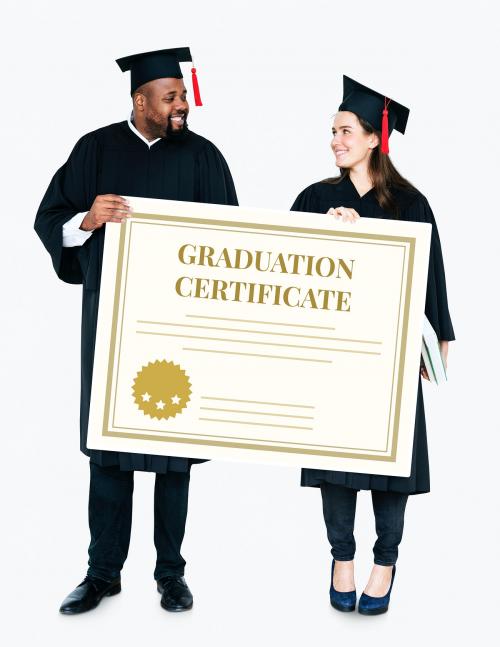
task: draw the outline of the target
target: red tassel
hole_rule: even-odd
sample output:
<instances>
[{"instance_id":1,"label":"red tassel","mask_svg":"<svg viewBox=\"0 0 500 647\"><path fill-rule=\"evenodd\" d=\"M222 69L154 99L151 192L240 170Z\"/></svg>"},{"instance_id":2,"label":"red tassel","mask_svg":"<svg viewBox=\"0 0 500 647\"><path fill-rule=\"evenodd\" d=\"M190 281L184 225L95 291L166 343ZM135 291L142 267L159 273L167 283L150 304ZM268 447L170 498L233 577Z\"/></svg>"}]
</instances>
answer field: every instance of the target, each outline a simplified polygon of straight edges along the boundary
<instances>
[{"instance_id":1,"label":"red tassel","mask_svg":"<svg viewBox=\"0 0 500 647\"><path fill-rule=\"evenodd\" d=\"M195 103L196 106L201 106L203 105L201 99L198 81L196 73L196 69L194 66L191 70L192 74L192 81Z\"/></svg>"},{"instance_id":2,"label":"red tassel","mask_svg":"<svg viewBox=\"0 0 500 647\"><path fill-rule=\"evenodd\" d=\"M385 106L383 111L382 122L382 129L381 134L382 138L381 147L381 152L386 155L389 154L389 139L388 116L388 112L387 108L388 104L387 100L385 98Z\"/></svg>"}]
</instances>

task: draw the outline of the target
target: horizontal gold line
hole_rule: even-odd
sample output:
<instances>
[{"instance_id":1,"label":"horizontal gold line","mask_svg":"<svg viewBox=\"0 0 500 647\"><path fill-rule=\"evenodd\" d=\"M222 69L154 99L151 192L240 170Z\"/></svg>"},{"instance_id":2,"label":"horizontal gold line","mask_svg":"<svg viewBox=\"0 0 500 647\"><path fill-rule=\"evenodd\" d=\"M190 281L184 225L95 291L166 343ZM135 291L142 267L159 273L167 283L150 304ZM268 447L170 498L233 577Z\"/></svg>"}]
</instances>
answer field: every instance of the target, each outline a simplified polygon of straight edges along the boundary
<instances>
[{"instance_id":1,"label":"horizontal gold line","mask_svg":"<svg viewBox=\"0 0 500 647\"><path fill-rule=\"evenodd\" d=\"M307 430L313 430L313 428L298 426L286 425L272 424L252 422L243 421L235 420L234 421L228 420L207 418L203 417L199 417L199 420L206 421L220 422L224 423L249 425L256 426L274 427L281 428L287 428Z\"/></svg>"},{"instance_id":2,"label":"horizontal gold line","mask_svg":"<svg viewBox=\"0 0 500 647\"><path fill-rule=\"evenodd\" d=\"M337 349L322 347L314 347L291 344L286 344L274 342L261 342L250 340L226 339L207 337L203 336L189 335L170 333L151 332L147 331L138 331L137 329L136 334L142 334L180 338L194 339L215 341L239 343L273 346L274 347L285 347L309 350L316 350L336 352L346 352L358 354L363 354L380 355L380 352L363 351L348 349Z\"/></svg>"},{"instance_id":3,"label":"horizontal gold line","mask_svg":"<svg viewBox=\"0 0 500 647\"><path fill-rule=\"evenodd\" d=\"M240 443L212 440L205 440L201 438L192 439L188 438L167 436L166 433L176 433L174 432L160 432L166 435L150 435L152 433L149 429L150 434L133 434L109 431L104 429L102 433L103 437L112 436L129 439L130 438L142 440L147 440L169 442L185 444L210 446L217 447L228 447L249 450L262 450L274 452L326 456L337 456L343 458L356 458L362 460L372 460L390 462L396 462L396 454L385 456L375 456L371 454L348 453L344 452L324 451L302 447L289 446L285 447L277 447L270 445L263 445L244 443ZM267 440L261 441L257 440L254 442L270 442ZM371 450L364 450L360 449L360 451L373 451Z\"/></svg>"},{"instance_id":4,"label":"horizontal gold line","mask_svg":"<svg viewBox=\"0 0 500 647\"><path fill-rule=\"evenodd\" d=\"M315 443L309 443L272 440L268 438L253 438L233 436L229 437L216 434L209 434L182 432L170 430L154 430L135 427L131 428L122 426L114 426L114 429L128 429L131 431L144 431L158 434L148 439L155 440L165 440L157 435L162 434L172 434L204 438L212 438L221 440L224 438L230 439L231 441L240 440L248 442L254 442L273 443L276 445L284 445L301 447L308 451L308 447L319 448L336 449L377 452L385 454L385 450L370 449L354 447L323 445ZM146 438L143 436L137 436L134 434L107 431L109 432L103 432L103 436L110 435L115 435L126 438ZM354 457L358 455L354 454L349 457ZM265 447L271 448L272 444ZM246 446L242 444L243 449Z\"/></svg>"},{"instance_id":5,"label":"horizontal gold line","mask_svg":"<svg viewBox=\"0 0 500 647\"><path fill-rule=\"evenodd\" d=\"M206 410L227 412L248 414L257 415L271 416L276 417L283 417L305 419L314 420L314 416L307 416L284 414L262 412L242 410L227 409L223 408L211 407L205 407L201 406L199 410Z\"/></svg>"},{"instance_id":6,"label":"horizontal gold line","mask_svg":"<svg viewBox=\"0 0 500 647\"><path fill-rule=\"evenodd\" d=\"M266 355L262 354L246 353L214 350L184 347L182 350L185 351L191 351L211 353L224 354L242 356L260 357L264 358L281 359L290 360L307 361L321 363L333 363L329 360L324 360L308 358L298 357L284 356Z\"/></svg>"},{"instance_id":7,"label":"horizontal gold line","mask_svg":"<svg viewBox=\"0 0 500 647\"><path fill-rule=\"evenodd\" d=\"M143 324L160 325L165 325L178 327L199 328L213 330L249 333L258 334L282 336L302 337L312 339L317 339L329 341L341 341L372 344L380 344L383 342L375 341L341 338L333 338L320 336L278 332L228 328L222 327L175 323L171 322L157 322L153 321L137 320L137 323Z\"/></svg>"},{"instance_id":8,"label":"horizontal gold line","mask_svg":"<svg viewBox=\"0 0 500 647\"><path fill-rule=\"evenodd\" d=\"M256 320L252 320L233 318L226 317L206 316L200 315L186 314L185 317L195 318L215 320L230 321L248 323L266 324L284 326L291 327L310 328L314 329L335 330L335 328L331 327L314 325L298 324L283 323L270 321Z\"/></svg>"},{"instance_id":9,"label":"horizontal gold line","mask_svg":"<svg viewBox=\"0 0 500 647\"><path fill-rule=\"evenodd\" d=\"M200 396L200 399L204 399L220 401L237 402L243 403L258 404L289 407L305 408L314 409L315 407L311 405L304 405L281 403L261 401L254 401L248 400L227 398L206 396Z\"/></svg>"},{"instance_id":10,"label":"horizontal gold line","mask_svg":"<svg viewBox=\"0 0 500 647\"><path fill-rule=\"evenodd\" d=\"M355 237L351 236L352 240L345 241L341 240L336 241L335 236L323 237L315 234L311 236L305 235L299 235L283 233L278 233L266 232L266 236L294 238L302 240L306 239L332 242L332 241L366 245L376 245L390 247L404 248L404 245L398 245L389 243L364 241L355 239ZM169 223L150 222L146 223L137 221L130 224L144 224L154 226L163 226L186 229L203 230L218 232L222 231L240 234L256 235L259 232L233 229L227 227L217 226L217 228L205 226L177 225ZM379 235L373 235L380 240L385 240L386 237ZM406 244L410 243L412 239L403 239ZM340 235L342 232L337 231L332 234L338 233ZM136 217L137 213L132 216ZM143 217L141 214L139 217ZM144 216L150 218L152 217Z\"/></svg>"},{"instance_id":11,"label":"horizontal gold line","mask_svg":"<svg viewBox=\"0 0 500 647\"><path fill-rule=\"evenodd\" d=\"M330 240L334 237L358 238L372 240L378 240L409 243L415 241L414 237L383 234L364 233L351 230L350 231L330 230L292 226L276 225L228 220L220 220L213 218L197 218L175 215L138 213L133 212L133 219L144 219L149 220L153 219L168 222L175 222L198 225L209 225L213 231L218 231L220 227L250 228L260 230L286 232L299 233L307 235L322 235L327 236L326 240ZM161 223L136 223L139 224L156 224L161 226ZM236 233L243 233L236 229ZM354 240L348 242L358 242Z\"/></svg>"}]
</instances>

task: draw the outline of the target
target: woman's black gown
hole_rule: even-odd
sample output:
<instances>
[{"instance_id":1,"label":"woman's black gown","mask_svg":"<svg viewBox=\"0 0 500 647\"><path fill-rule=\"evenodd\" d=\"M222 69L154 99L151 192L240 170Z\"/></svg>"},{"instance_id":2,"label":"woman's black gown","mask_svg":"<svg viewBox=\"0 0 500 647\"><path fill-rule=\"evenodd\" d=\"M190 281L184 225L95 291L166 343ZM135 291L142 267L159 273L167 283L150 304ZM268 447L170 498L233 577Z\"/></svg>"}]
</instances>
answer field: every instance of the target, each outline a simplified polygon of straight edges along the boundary
<instances>
[{"instance_id":1,"label":"woman's black gown","mask_svg":"<svg viewBox=\"0 0 500 647\"><path fill-rule=\"evenodd\" d=\"M419 378L411 472L409 477L400 477L303 468L300 485L318 487L324 482L341 485L356 489L391 491L412 494L430 492L430 485L425 416L422 389L422 382ZM448 308L445 275L440 241L435 219L427 199L419 191L397 190L393 194L400 211L397 217L401 220L431 223L432 229L425 313L437 334L438 340L455 340L453 328ZM361 197L347 175L340 183L318 182L308 187L299 194L292 207L293 211L320 213L326 213L329 208L342 206L355 209L361 217L376 218L395 218L382 210L378 203L373 189Z\"/></svg>"}]
</instances>

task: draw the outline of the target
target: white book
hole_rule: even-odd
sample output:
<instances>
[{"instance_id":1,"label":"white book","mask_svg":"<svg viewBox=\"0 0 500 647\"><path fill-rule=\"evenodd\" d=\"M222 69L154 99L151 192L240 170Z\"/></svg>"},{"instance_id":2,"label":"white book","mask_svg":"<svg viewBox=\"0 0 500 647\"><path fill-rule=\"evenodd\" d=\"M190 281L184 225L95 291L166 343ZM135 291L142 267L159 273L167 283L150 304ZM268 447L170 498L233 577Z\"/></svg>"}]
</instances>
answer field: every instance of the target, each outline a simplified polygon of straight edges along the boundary
<instances>
[{"instance_id":1,"label":"white book","mask_svg":"<svg viewBox=\"0 0 500 647\"><path fill-rule=\"evenodd\" d=\"M440 351L439 342L436 334L432 326L424 314L424 319L422 345L422 356L430 381L437 384L441 384L447 381L447 377L446 368Z\"/></svg>"}]
</instances>

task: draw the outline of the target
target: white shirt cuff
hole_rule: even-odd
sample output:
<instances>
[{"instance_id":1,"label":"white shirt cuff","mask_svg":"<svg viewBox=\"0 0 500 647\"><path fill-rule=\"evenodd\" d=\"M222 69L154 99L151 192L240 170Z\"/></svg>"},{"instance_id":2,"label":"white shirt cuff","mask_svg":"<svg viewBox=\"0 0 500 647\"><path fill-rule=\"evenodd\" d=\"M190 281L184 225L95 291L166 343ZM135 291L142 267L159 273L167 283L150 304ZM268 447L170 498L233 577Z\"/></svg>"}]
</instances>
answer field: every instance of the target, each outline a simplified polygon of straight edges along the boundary
<instances>
[{"instance_id":1,"label":"white shirt cuff","mask_svg":"<svg viewBox=\"0 0 500 647\"><path fill-rule=\"evenodd\" d=\"M86 214L84 213L79 213L62 225L62 229L63 247L67 247L82 246L92 234L92 231L84 231L79 228Z\"/></svg>"}]
</instances>

